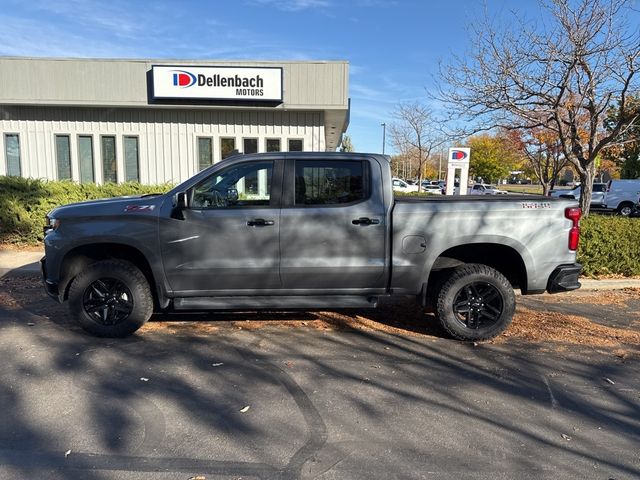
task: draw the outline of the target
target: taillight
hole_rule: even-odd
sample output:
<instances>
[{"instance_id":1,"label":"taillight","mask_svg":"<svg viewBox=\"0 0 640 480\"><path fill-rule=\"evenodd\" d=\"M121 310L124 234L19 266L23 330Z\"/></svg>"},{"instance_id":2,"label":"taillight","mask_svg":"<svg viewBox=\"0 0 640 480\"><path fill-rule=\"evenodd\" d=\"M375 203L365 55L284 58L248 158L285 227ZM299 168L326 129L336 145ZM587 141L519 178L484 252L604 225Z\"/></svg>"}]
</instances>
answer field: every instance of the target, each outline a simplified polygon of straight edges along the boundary
<instances>
[{"instance_id":1,"label":"taillight","mask_svg":"<svg viewBox=\"0 0 640 480\"><path fill-rule=\"evenodd\" d=\"M579 221L581 217L581 209L578 207L569 207L565 209L565 217L573 222L572 228L570 229L569 234L568 245L569 249L573 251L577 250L579 243L579 238L580 232Z\"/></svg>"}]
</instances>

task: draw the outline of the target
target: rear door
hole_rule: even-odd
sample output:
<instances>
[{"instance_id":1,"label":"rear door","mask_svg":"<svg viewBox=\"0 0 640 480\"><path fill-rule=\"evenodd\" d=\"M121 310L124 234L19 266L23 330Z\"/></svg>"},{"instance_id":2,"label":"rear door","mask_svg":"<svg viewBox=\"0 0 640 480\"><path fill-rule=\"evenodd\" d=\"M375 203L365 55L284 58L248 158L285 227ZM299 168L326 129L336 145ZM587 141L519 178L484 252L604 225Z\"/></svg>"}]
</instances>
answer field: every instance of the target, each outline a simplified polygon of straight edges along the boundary
<instances>
[{"instance_id":1,"label":"rear door","mask_svg":"<svg viewBox=\"0 0 640 480\"><path fill-rule=\"evenodd\" d=\"M382 192L382 177L380 165L369 160L287 159L284 181L285 193L281 215L280 246L281 258L280 275L285 290L312 290L318 293L338 292L343 293L360 293L361 288L370 291L384 291L386 284L385 266L386 226L384 203Z\"/></svg>"}]
</instances>

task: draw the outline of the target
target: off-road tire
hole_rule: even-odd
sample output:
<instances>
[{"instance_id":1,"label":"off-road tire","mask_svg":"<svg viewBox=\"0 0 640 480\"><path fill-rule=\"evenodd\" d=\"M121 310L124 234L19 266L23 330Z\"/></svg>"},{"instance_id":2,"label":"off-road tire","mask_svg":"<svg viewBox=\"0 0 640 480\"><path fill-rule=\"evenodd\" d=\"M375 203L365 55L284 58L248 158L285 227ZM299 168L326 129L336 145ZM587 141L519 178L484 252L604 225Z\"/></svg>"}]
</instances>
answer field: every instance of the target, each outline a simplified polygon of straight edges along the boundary
<instances>
[{"instance_id":1,"label":"off-road tire","mask_svg":"<svg viewBox=\"0 0 640 480\"><path fill-rule=\"evenodd\" d=\"M494 338L505 330L510 324L515 311L515 295L512 287L508 280L498 271L484 264L467 264L455 268L443 283L437 295L436 316L443 328L454 338L465 341L479 341ZM462 313L465 308L466 301L466 307L477 313ZM495 319L488 318L493 315Z\"/></svg>"},{"instance_id":2,"label":"off-road tire","mask_svg":"<svg viewBox=\"0 0 640 480\"><path fill-rule=\"evenodd\" d=\"M129 262L121 260L104 260L92 264L74 278L69 290L69 308L71 313L83 329L96 336L103 337L124 337L133 333L146 323L153 311L153 298L146 277L136 266ZM109 289L100 287L103 295L93 287L97 285L113 286ZM114 309L119 309L110 322L106 323L106 317L114 314ZM105 319L104 323L96 316L102 316L103 312ZM103 308L94 305L103 301ZM117 292L107 298L111 290Z\"/></svg>"}]
</instances>

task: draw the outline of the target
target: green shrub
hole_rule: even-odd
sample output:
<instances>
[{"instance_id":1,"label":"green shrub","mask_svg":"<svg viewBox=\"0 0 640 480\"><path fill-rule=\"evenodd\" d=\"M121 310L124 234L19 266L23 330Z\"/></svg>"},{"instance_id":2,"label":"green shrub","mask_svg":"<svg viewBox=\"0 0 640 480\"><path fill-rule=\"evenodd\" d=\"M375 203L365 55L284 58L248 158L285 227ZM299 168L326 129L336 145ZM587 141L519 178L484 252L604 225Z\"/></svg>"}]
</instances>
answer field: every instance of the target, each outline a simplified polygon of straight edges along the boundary
<instances>
[{"instance_id":1,"label":"green shrub","mask_svg":"<svg viewBox=\"0 0 640 480\"><path fill-rule=\"evenodd\" d=\"M635 276L640 275L640 218L626 218L614 216L603 216L593 214L581 221L581 233L580 246L578 252L578 261L584 265L584 274L590 276L617 274L627 276Z\"/></svg>"},{"instance_id":2,"label":"green shrub","mask_svg":"<svg viewBox=\"0 0 640 480\"><path fill-rule=\"evenodd\" d=\"M28 245L38 244L42 239L45 216L49 211L58 206L76 202L104 198L168 191L172 185L149 186L132 183L96 185L97 184L79 184L69 181L47 181L14 177L0 177L0 243L8 243Z\"/></svg>"}]
</instances>

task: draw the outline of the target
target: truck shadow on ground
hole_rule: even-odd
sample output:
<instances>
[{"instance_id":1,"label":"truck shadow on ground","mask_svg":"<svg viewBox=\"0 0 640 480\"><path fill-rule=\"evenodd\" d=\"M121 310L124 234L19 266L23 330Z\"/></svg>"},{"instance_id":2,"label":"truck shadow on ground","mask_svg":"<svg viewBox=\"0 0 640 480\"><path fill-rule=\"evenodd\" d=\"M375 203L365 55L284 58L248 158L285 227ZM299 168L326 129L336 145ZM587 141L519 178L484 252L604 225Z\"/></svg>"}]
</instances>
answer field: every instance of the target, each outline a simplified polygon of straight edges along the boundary
<instances>
[{"instance_id":1,"label":"truck shadow on ground","mask_svg":"<svg viewBox=\"0 0 640 480\"><path fill-rule=\"evenodd\" d=\"M186 330L193 327L188 323L196 322L200 329L225 327L229 323L247 328L256 328L272 326L306 327L335 330L354 330L365 329L402 331L441 338L449 338L447 334L439 325L434 315L414 302L406 301L381 306L376 309L344 309L329 311L324 310L266 311L204 311L178 312L170 310L165 312L155 312L149 322L150 326L161 324L172 325L172 330ZM23 276L17 277L6 277L4 282L14 286L9 289L13 292L15 304L36 315L45 315L58 325L77 329L77 324L68 312L67 305L61 305L54 302L45 295L37 276Z\"/></svg>"},{"instance_id":2,"label":"truck shadow on ground","mask_svg":"<svg viewBox=\"0 0 640 480\"><path fill-rule=\"evenodd\" d=\"M274 479L314 478L331 469L344 468L342 478L414 477L418 473L501 472L513 478L524 472L538 473L540 477L586 478L596 465L604 477L640 477L636 448L640 438L639 365L578 350L558 354L530 346L471 345L441 339L375 331L315 332L310 329L238 329L238 323L247 324L246 314L223 314L234 326L205 332L186 328L178 331L152 329L125 339L99 339L83 334L66 315L66 308L52 303L29 285L4 288L0 313L0 353L6 364L0 376L0 464L26 479L44 471L53 472L51 478L100 480L128 472L176 472ZM348 319L397 316L394 306L377 311L356 311L343 314ZM290 312L295 323L317 321L324 312ZM416 308L401 325L426 333L420 325L421 310ZM282 321L282 312L250 316L266 323ZM195 323L222 324L209 313ZM177 324L192 316L181 314Z\"/></svg>"}]
</instances>

